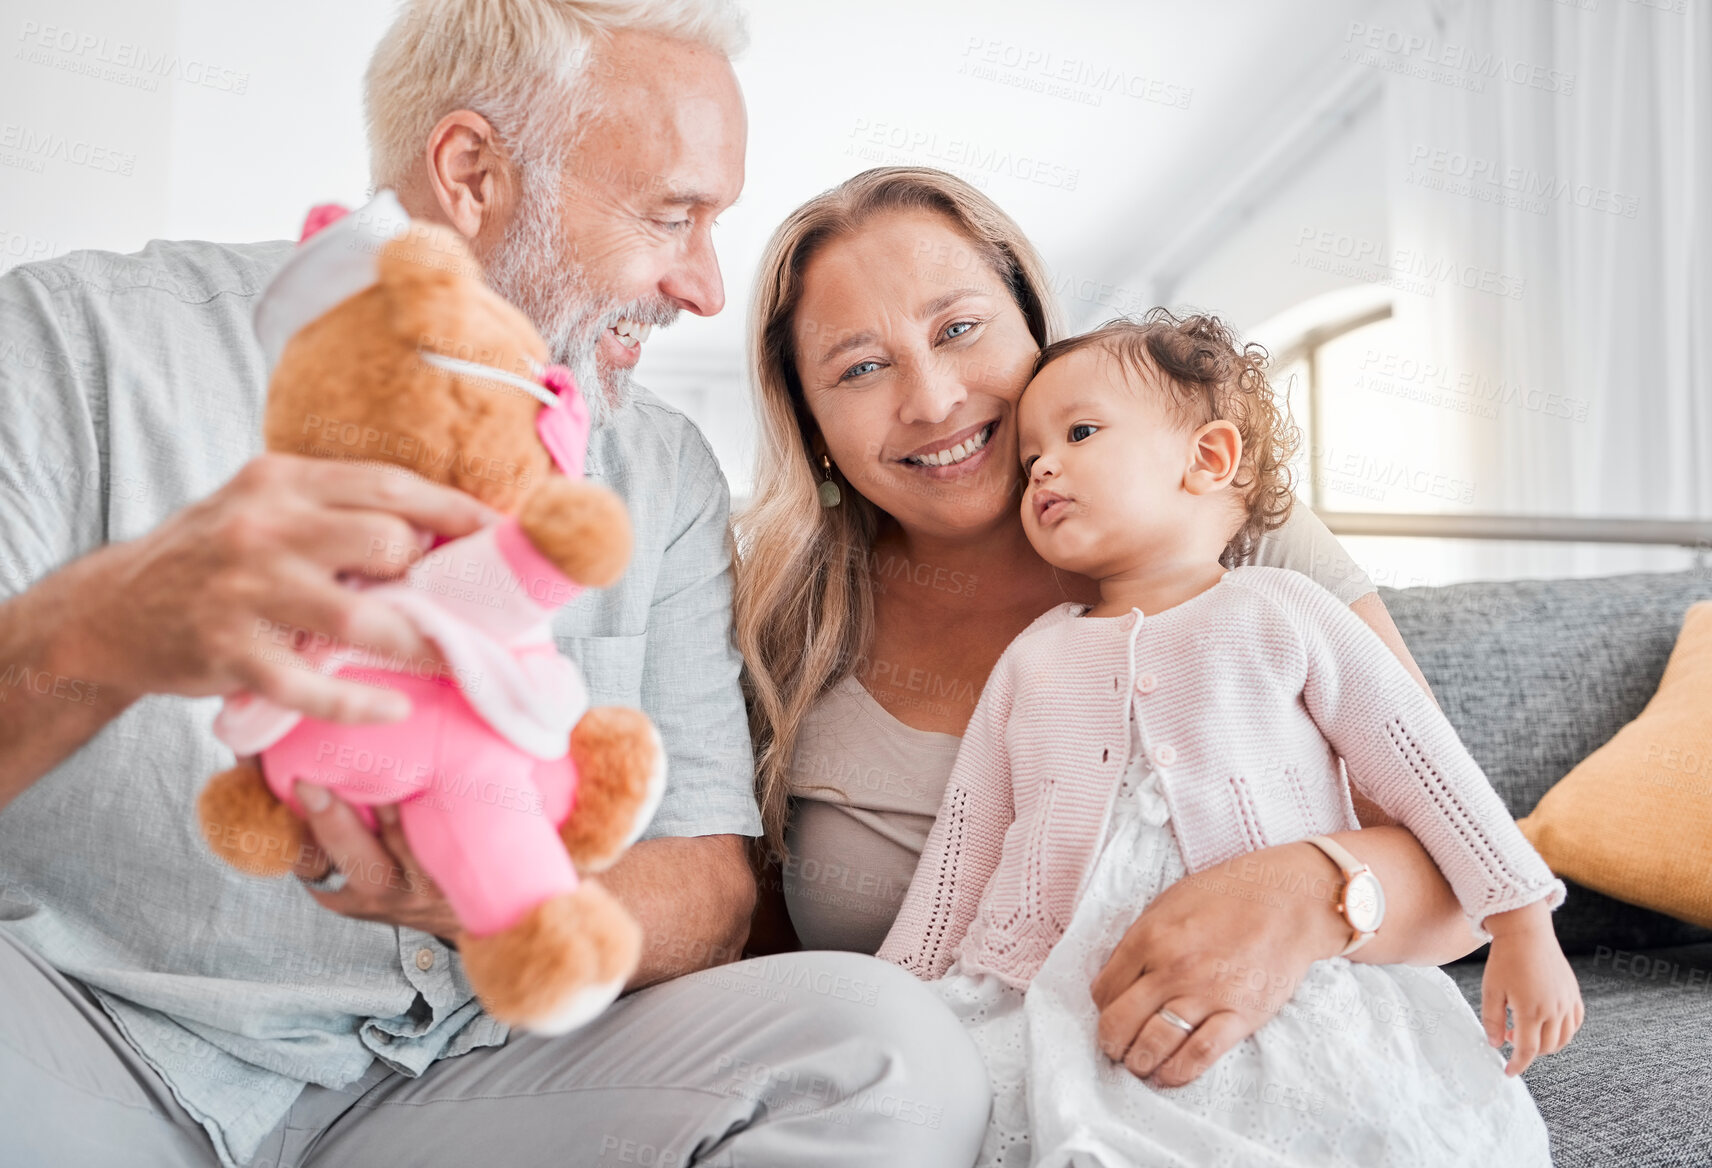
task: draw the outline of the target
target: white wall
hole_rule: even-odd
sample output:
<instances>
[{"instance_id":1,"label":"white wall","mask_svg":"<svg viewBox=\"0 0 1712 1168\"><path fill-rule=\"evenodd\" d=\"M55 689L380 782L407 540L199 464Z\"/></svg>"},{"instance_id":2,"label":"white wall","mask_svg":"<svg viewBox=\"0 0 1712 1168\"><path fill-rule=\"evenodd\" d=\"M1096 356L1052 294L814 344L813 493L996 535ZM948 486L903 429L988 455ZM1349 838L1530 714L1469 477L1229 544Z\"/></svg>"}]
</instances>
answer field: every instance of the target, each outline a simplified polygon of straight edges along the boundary
<instances>
[{"instance_id":1,"label":"white wall","mask_svg":"<svg viewBox=\"0 0 1712 1168\"><path fill-rule=\"evenodd\" d=\"M1306 146L1282 150L1282 164L1242 181L1209 182L1187 230L1196 245L1161 256L1136 255L1117 280L1152 285L1164 301L1218 311L1251 335L1275 345L1335 316L1334 303L1389 298L1396 316L1333 347L1321 367L1321 424L1297 468L1305 479L1313 461L1331 485L1314 503L1322 510L1712 519L1712 457L1691 435L1712 432L1712 387L1690 375L1665 388L1630 385L1623 374L1591 376L1570 357L1591 336L1601 348L1630 346L1630 370L1652 355L1671 373L1712 335L1712 303L1691 307L1694 237L1692 188L1654 183L1637 142L1657 140L1667 160L1677 151L1662 113L1595 136L1596 112L1563 95L1358 51L1364 36L1324 28L1323 69L1306 79L1295 107L1307 112L1326 94L1361 94L1362 71L1390 64L1329 135L1316 135L1311 117L1298 124ZM1349 538L1345 543L1376 579L1397 584L1677 569L1708 560L1704 551L1630 545ZM1584 42L1695 41L1679 14L1636 9L1520 12L1515 0L1497 0L1493 10L1546 30L1538 39L1558 47L1519 46L1490 31L1462 42L1572 74L1583 103L1607 101L1612 90L1634 85L1632 53L1601 52ZM1424 140L1449 153L1445 170L1501 155L1511 182L1652 192L1635 214L1597 214L1569 199L1519 198L1499 182L1473 181L1469 193L1416 157ZM1654 263L1650 276L1608 288L1592 275L1588 229L1608 231L1610 245L1635 264ZM1410 277L1411 267L1435 268L1450 259L1514 286L1515 298ZM1516 127L1530 99L1550 111L1563 137L1584 142L1581 162L1552 161L1552 136ZM1457 336L1480 329L1508 341L1507 358L1473 356ZM1389 30L1406 28L1421 5L1375 4L1369 20ZM1493 404L1462 390L1468 382L1527 387L1530 397ZM1654 439L1619 446L1601 431L1604 412ZM1279 135L1233 130L1237 150L1278 150ZM1403 109L1418 123L1442 108L1445 127L1431 134L1404 129ZM1642 314L1636 290L1667 289L1665 311ZM1641 397L1668 400L1672 412L1635 417ZM1618 23L1625 37L1578 25L1596 17ZM1685 50L1689 70L1708 70L1712 54ZM1680 242L1660 248L1654 231L1675 223ZM1503 243L1518 238L1536 245L1526 256ZM1495 124L1502 148L1476 141ZM1554 41L1548 20L1568 22ZM1304 394L1291 396L1300 418ZM1414 230L1400 230L1400 209Z\"/></svg>"},{"instance_id":2,"label":"white wall","mask_svg":"<svg viewBox=\"0 0 1712 1168\"><path fill-rule=\"evenodd\" d=\"M1328 229L1381 240L1387 236L1387 214L1384 177L1374 161L1384 154L1380 103L1376 101L1363 105L1336 135L1289 172L1279 174L1251 214L1226 236L1213 242L1194 266L1188 268L1172 289L1160 289L1172 303L1215 311L1243 330L1252 331L1295 305L1350 287L1347 279L1304 262L1303 236Z\"/></svg>"},{"instance_id":3,"label":"white wall","mask_svg":"<svg viewBox=\"0 0 1712 1168\"><path fill-rule=\"evenodd\" d=\"M712 320L688 319L652 340L638 376L689 410L707 431L740 493L749 479L751 428L742 362L742 327L755 265L772 228L799 202L868 166L893 162L943 166L975 182L1017 219L1046 257L1071 319L1080 326L1150 303L1147 285L1115 278L1113 257L1146 250L1170 236L1186 188L1226 169L1222 127L1267 120L1309 62L1301 48L1370 0L1313 0L1286 8L1264 0L1223 0L1209 4L1084 0L1048 8L1026 0L995 0L973 15L962 3L895 0L816 4L758 0L749 4L753 46L737 64L752 119L747 190L717 231L731 307ZM313 202L360 200L367 185L359 83L366 58L394 9L387 0L301 0L286 6L186 0L0 0L0 39L25 56L0 73L0 125L16 122L38 133L109 142L136 161L125 177L49 160L40 173L0 166L0 265L81 247L133 250L154 236L245 239L290 237ZM104 63L141 47L152 67ZM199 83L212 64L223 88Z\"/></svg>"},{"instance_id":4,"label":"white wall","mask_svg":"<svg viewBox=\"0 0 1712 1168\"><path fill-rule=\"evenodd\" d=\"M1203 0L1080 0L1048 7L1028 0L995 0L976 11L951 0L866 0L862 3L751 2L752 49L737 63L752 119L747 189L716 230L730 305L717 319L686 318L651 341L638 376L687 410L709 435L739 495L749 487L752 427L741 349L754 267L771 229L800 201L870 165L895 161L944 166L973 180L1017 219L1045 256L1072 324L1080 328L1162 298L1217 310L1244 329L1262 329L1296 304L1363 283L1304 261L1303 235L1326 231L1383 242L1389 235L1382 103L1358 100L1304 137L1304 148L1269 163L1268 152L1313 121L1325 96L1375 73L1348 58L1355 28L1423 8L1414 0ZM249 239L293 236L308 205L364 198L367 176L360 98L363 64L394 10L390 0L304 0L288 5L185 0L0 0L0 267L81 247L133 250L154 236ZM1203 215L1236 191L1235 216L1206 236ZM1436 560L1435 580L1478 571L1448 550ZM1425 423L1401 403L1380 425L1396 433Z\"/></svg>"}]
</instances>

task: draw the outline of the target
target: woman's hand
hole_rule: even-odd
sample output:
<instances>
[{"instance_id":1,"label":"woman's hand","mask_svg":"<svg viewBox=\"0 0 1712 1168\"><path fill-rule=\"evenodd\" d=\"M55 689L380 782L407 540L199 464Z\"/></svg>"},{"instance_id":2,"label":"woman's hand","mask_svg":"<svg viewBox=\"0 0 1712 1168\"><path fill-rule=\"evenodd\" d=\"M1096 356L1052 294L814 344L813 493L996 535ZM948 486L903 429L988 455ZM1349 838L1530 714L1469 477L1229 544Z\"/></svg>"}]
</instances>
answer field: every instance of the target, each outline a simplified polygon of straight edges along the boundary
<instances>
[{"instance_id":1,"label":"woman's hand","mask_svg":"<svg viewBox=\"0 0 1712 1168\"><path fill-rule=\"evenodd\" d=\"M1099 1014L1098 1041L1106 1055L1159 1086L1180 1086L1194 1080L1229 1050L1269 1021L1290 997L1312 962L1338 954L1349 940L1350 930L1335 906L1342 873L1314 846L1298 842L1240 856L1222 865L1182 879L1157 896L1130 927L1090 987ZM1165 1007L1193 1028L1188 1032L1159 1013Z\"/></svg>"},{"instance_id":2,"label":"woman's hand","mask_svg":"<svg viewBox=\"0 0 1712 1168\"><path fill-rule=\"evenodd\" d=\"M321 906L352 918L418 929L452 943L461 926L437 885L427 876L409 848L393 806L375 807L379 838L366 827L354 809L322 787L299 782L295 793L307 816L305 822L319 849L303 856L293 869L302 880L323 880L336 868L346 876L346 884L335 893L306 889Z\"/></svg>"}]
</instances>

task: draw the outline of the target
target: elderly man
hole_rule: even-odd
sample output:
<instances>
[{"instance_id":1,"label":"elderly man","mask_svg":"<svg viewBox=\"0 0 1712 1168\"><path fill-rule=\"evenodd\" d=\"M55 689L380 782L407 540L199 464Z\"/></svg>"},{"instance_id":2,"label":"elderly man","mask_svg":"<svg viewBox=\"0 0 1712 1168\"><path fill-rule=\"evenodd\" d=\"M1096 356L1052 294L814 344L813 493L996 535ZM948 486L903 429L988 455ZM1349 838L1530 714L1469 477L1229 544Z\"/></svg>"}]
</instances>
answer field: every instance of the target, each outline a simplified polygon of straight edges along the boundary
<instances>
[{"instance_id":1,"label":"elderly man","mask_svg":"<svg viewBox=\"0 0 1712 1168\"><path fill-rule=\"evenodd\" d=\"M670 756L669 788L649 833L605 879L648 936L632 993L570 1037L511 1036L474 1001L453 947L454 921L390 823L376 837L327 792L299 787L320 852L301 861L298 882L246 879L213 859L195 832L194 802L201 782L230 761L209 732L215 695L247 687L314 716L358 723L402 717L393 695L321 676L257 631L288 627L407 655L428 650L390 611L337 584L338 573L397 574L366 549L406 539L412 525L457 537L486 519L464 495L369 468L256 454L265 384L249 310L290 246L157 242L131 257L81 253L0 277L0 492L0 841L0 1164L23 1165L729 1164L954 1166L972 1161L986 1116L981 1066L952 1018L900 970L855 955L809 954L724 965L740 951L754 895L743 840L760 830L729 615L728 490L706 444L689 421L629 381L650 328L724 307L710 228L741 187L746 115L728 58L743 38L739 19L720 3L418 0L385 36L367 73L373 176L415 216L448 224L470 239L497 289L525 311L598 403L588 471L626 497L636 529L636 556L622 583L564 609L554 632L590 676L595 701L642 705L659 725Z\"/></svg>"}]
</instances>

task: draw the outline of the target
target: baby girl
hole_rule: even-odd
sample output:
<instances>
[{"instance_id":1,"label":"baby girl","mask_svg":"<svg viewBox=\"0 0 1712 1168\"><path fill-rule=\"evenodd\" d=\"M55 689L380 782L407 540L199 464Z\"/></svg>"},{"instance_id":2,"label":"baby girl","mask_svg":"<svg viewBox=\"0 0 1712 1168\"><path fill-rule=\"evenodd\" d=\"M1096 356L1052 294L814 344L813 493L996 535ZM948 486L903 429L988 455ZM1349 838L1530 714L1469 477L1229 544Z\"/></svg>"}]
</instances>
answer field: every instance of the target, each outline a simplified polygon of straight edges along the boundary
<instances>
[{"instance_id":1,"label":"baby girl","mask_svg":"<svg viewBox=\"0 0 1712 1168\"><path fill-rule=\"evenodd\" d=\"M1367 625L1309 577L1274 567L1221 565L1287 516L1293 431L1264 375L1264 351L1239 347L1219 320L1154 313L1047 347L1018 406L1027 537L1045 561L1098 582L1099 605L1066 604L1044 615L1005 650L978 704L903 909L879 954L930 980L964 1020L986 1060L996 1096L982 1164L1061 1166L1550 1164L1545 1126L1518 1073L1535 1051L1553 1053L1569 1041L1583 1017L1579 991L1549 922L1565 891L1528 843L1436 705ZM1274 1018L1184 1087L1154 1087L1121 1065L1131 1044L1171 1049L1230 1024L1210 999L1152 1002L1134 1034L1103 1034L1089 987L1142 905L1176 880L1262 848L1307 839L1344 870L1340 903L1352 934L1344 953L1315 963ZM1492 940L1483 986L1486 1029L1438 968L1351 963L1347 958L1378 929L1384 902L1375 877L1326 834L1359 827L1340 758L1353 785L1419 838L1451 885L1476 934ZM1509 1067L1494 1047L1508 1038L1517 1053Z\"/></svg>"}]
</instances>

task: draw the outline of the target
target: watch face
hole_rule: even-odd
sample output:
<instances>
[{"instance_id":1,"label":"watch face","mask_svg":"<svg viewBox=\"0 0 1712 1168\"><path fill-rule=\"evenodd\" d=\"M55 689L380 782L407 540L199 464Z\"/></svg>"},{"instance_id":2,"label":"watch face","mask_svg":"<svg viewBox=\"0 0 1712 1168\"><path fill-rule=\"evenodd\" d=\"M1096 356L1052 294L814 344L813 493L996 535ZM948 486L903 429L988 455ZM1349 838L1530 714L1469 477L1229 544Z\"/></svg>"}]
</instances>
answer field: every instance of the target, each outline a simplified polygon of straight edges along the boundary
<instances>
[{"instance_id":1,"label":"watch face","mask_svg":"<svg viewBox=\"0 0 1712 1168\"><path fill-rule=\"evenodd\" d=\"M1383 891L1377 877L1370 872L1359 872L1350 879L1344 888L1344 908L1346 917L1352 928L1362 933L1375 932L1383 920L1385 908Z\"/></svg>"}]
</instances>

